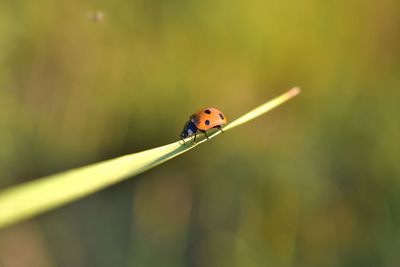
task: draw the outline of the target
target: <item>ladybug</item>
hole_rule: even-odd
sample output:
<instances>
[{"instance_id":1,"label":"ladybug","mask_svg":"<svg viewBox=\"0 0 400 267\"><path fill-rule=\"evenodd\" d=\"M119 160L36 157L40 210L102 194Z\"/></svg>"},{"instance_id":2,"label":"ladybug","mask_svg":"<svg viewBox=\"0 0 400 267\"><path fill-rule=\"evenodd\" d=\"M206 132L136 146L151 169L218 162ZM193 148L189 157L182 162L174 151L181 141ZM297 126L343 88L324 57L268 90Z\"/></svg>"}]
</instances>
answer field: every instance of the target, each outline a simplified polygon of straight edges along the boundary
<instances>
[{"instance_id":1,"label":"ladybug","mask_svg":"<svg viewBox=\"0 0 400 267\"><path fill-rule=\"evenodd\" d=\"M214 128L220 129L222 132L222 125L226 124L227 120L225 116L222 112L215 108L209 107L210 108L205 108L197 112L190 117L189 121L186 122L180 136L183 142L185 138L190 137L194 135L194 142L196 142L197 131L204 133L207 139L209 138L207 134L207 130Z\"/></svg>"}]
</instances>

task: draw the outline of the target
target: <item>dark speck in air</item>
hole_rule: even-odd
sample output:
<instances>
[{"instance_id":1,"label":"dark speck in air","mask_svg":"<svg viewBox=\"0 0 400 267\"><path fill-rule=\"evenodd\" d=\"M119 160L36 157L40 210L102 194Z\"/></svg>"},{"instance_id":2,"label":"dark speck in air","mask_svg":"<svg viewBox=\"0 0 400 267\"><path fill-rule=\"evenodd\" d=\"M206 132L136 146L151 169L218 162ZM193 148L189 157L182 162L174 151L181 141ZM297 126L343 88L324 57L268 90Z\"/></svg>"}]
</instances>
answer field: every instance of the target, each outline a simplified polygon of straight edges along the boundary
<instances>
[{"instance_id":1,"label":"dark speck in air","mask_svg":"<svg viewBox=\"0 0 400 267\"><path fill-rule=\"evenodd\" d=\"M223 120L224 120L224 116L220 113L219 114L220 118Z\"/></svg>"},{"instance_id":2,"label":"dark speck in air","mask_svg":"<svg viewBox=\"0 0 400 267\"><path fill-rule=\"evenodd\" d=\"M205 120L205 124L208 125L210 124L210 121L209 120Z\"/></svg>"},{"instance_id":3,"label":"dark speck in air","mask_svg":"<svg viewBox=\"0 0 400 267\"><path fill-rule=\"evenodd\" d=\"M211 111L208 109L207 108L204 112L207 114L211 114Z\"/></svg>"}]
</instances>

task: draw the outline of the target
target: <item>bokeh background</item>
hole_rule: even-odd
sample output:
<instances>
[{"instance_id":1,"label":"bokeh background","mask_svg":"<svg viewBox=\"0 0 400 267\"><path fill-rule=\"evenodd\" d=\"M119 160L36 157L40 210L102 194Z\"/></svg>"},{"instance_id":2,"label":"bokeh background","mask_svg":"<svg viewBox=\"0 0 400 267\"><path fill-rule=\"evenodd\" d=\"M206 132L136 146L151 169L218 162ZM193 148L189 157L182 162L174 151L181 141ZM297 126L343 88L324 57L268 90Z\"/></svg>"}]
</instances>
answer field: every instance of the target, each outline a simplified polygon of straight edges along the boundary
<instances>
[{"instance_id":1,"label":"bokeh background","mask_svg":"<svg viewBox=\"0 0 400 267\"><path fill-rule=\"evenodd\" d=\"M136 177L63 207L0 231L0 267L97 266L161 266L165 267L204 266L220 267L229 266L400 266L400 107L400 2L396 0L366 1L282 0L153 1L145 0L98 1L2 0L0 7L0 189L61 171L176 141L184 123L193 111L206 106L216 106L232 119L296 85L304 89L300 96L262 117L213 140L169 162Z\"/></svg>"}]
</instances>

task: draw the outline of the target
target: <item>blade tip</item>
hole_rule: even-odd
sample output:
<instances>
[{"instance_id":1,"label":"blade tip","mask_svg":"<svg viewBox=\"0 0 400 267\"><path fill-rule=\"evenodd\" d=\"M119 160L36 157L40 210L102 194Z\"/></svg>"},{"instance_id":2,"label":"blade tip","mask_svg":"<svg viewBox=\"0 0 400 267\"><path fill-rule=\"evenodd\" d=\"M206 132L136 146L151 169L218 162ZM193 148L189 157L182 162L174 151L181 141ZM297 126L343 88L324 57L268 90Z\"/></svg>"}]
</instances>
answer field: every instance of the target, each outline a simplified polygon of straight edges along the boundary
<instances>
[{"instance_id":1,"label":"blade tip","mask_svg":"<svg viewBox=\"0 0 400 267\"><path fill-rule=\"evenodd\" d=\"M298 95L301 91L301 88L297 86L295 87L294 87L291 89L290 89L288 93L289 93L291 97Z\"/></svg>"}]
</instances>

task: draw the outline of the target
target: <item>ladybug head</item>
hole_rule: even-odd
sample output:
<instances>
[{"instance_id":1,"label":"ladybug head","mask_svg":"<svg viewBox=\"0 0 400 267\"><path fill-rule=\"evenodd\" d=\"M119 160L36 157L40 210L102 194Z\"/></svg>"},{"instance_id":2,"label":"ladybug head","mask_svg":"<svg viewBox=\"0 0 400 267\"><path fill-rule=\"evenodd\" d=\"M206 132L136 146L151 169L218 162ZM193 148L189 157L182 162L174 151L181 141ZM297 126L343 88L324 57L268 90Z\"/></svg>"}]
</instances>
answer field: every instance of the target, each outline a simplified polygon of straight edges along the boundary
<instances>
[{"instance_id":1,"label":"ladybug head","mask_svg":"<svg viewBox=\"0 0 400 267\"><path fill-rule=\"evenodd\" d=\"M190 120L185 124L185 125L180 135L181 139L189 137L193 135L197 132L198 129L194 123Z\"/></svg>"}]
</instances>

